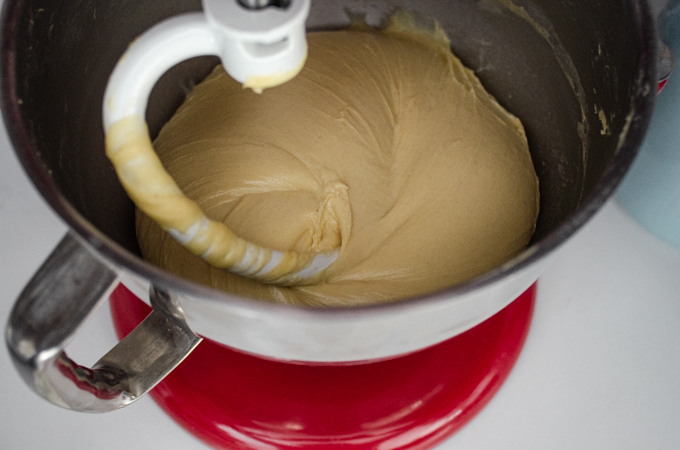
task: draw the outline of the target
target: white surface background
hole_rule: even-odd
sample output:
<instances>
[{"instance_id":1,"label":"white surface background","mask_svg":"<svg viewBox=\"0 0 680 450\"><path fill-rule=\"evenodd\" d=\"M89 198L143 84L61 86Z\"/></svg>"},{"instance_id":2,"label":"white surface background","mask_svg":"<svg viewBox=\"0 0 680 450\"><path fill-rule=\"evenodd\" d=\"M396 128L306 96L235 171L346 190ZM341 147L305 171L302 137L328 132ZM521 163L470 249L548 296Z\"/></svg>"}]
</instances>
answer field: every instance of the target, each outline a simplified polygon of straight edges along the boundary
<instances>
[{"instance_id":1,"label":"white surface background","mask_svg":"<svg viewBox=\"0 0 680 450\"><path fill-rule=\"evenodd\" d=\"M534 321L525 347L511 376L490 404L462 430L438 448L442 450L539 449L563 450L582 449L680 449L680 250L662 243L642 229L613 201L559 251L550 268L540 279ZM37 397L22 382L12 365L4 345L0 349L0 449L132 449L201 449L206 448L163 414L150 398L144 398L124 410L102 415L87 415L63 410ZM0 127L0 319L3 329L16 296L64 233L66 226L49 209L24 174L8 144L4 128ZM68 351L80 363L92 364L116 342L107 307L100 309Z\"/></svg>"}]
</instances>

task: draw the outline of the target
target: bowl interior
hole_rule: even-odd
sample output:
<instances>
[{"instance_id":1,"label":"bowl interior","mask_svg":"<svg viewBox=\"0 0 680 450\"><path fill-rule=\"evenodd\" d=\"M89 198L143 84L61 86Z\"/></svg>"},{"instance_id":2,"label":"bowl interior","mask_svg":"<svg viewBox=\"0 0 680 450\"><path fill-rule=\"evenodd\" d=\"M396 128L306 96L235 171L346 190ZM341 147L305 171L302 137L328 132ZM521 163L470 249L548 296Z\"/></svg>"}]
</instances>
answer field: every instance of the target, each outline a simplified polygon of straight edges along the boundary
<instances>
[{"instance_id":1,"label":"bowl interior","mask_svg":"<svg viewBox=\"0 0 680 450\"><path fill-rule=\"evenodd\" d=\"M453 50L506 109L518 116L525 126L534 163L540 182L541 210L533 243L539 245L549 237L559 235L553 243L564 239L602 203L614 188L633 157L651 110L651 100L643 100L654 76L649 21L638 1L596 2L589 0L439 0L396 1L314 0L308 23L309 30L340 28L359 18L375 26L384 25L386 17L398 6L420 14L425 24L431 17L439 21L451 39ZM122 189L104 153L101 102L109 74L129 43L138 35L165 17L200 9L199 0L57 2L45 0L21 0L5 3L3 22L3 111L18 154L33 177L49 183L73 210L56 209L71 222L85 220L106 237L133 254L139 255L134 226L134 206ZM188 60L168 72L154 89L147 113L152 138L175 111L189 90L219 62L214 56Z\"/></svg>"}]
</instances>

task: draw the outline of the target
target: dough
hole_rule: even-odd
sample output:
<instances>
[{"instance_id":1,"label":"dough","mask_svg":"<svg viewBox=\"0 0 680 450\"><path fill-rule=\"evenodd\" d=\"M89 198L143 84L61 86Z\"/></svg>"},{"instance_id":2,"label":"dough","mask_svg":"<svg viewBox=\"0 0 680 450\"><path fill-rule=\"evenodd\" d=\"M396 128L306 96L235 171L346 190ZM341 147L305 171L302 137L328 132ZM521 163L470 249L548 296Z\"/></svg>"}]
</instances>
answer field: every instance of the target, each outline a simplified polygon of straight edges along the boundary
<instances>
[{"instance_id":1,"label":"dough","mask_svg":"<svg viewBox=\"0 0 680 450\"><path fill-rule=\"evenodd\" d=\"M193 91L153 143L161 161L183 192L213 220L222 221L239 236L276 250L323 251L341 247L340 255L317 285L290 287L267 286L215 268L189 252L144 214L137 214L137 232L142 254L151 263L190 280L233 293L281 303L327 306L366 304L425 294L465 281L502 264L524 249L533 235L539 207L538 184L521 121L504 110L452 53L442 33L430 35L394 24L385 31L362 28L308 34L308 60L299 75L291 81L258 95L241 87L219 67Z\"/></svg>"}]
</instances>

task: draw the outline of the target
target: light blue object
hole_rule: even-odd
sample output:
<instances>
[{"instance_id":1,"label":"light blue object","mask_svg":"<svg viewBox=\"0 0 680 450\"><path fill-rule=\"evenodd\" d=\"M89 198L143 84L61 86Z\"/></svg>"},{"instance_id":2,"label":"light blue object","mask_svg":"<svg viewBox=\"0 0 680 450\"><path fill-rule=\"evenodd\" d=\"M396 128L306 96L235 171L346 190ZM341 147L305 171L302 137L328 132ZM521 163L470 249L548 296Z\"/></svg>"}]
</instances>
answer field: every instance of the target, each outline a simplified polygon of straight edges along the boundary
<instances>
[{"instance_id":1,"label":"light blue object","mask_svg":"<svg viewBox=\"0 0 680 450\"><path fill-rule=\"evenodd\" d=\"M661 37L672 50L676 59L676 66L663 91L659 94L649 128L640 150L639 154L616 194L617 201L643 226L652 233L672 245L680 247L680 0L672 0L659 21Z\"/></svg>"}]
</instances>

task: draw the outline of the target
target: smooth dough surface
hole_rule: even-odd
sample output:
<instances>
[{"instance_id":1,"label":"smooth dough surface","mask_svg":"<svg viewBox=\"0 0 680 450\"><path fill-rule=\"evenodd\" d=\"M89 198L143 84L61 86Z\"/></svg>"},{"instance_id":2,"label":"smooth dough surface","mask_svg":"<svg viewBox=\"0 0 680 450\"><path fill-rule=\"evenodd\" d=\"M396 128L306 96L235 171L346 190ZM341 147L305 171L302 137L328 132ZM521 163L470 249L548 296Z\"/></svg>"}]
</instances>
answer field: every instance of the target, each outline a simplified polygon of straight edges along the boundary
<instances>
[{"instance_id":1,"label":"smooth dough surface","mask_svg":"<svg viewBox=\"0 0 680 450\"><path fill-rule=\"evenodd\" d=\"M321 251L341 246L340 255L321 283L312 286L280 287L265 285L213 268L183 247L141 212L137 216L137 232L143 256L150 262L182 277L233 293L283 303L328 306L373 303L429 293L461 282L502 264L525 248L535 229L538 212L538 185L522 124L485 91L473 73L462 66L443 40L395 29L381 32L368 29L309 33L308 60L297 78L259 95L243 88L219 67L203 82L197 86L156 139L154 146L166 169L189 198L194 199L210 219L222 221L239 236L276 250Z\"/></svg>"}]
</instances>

